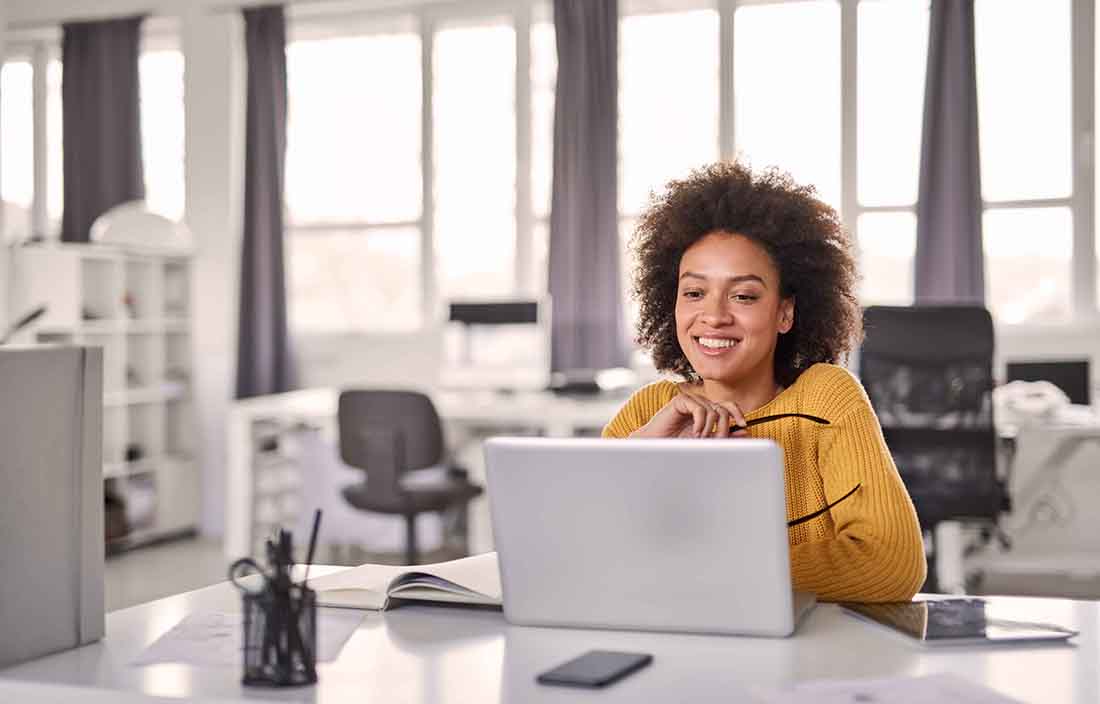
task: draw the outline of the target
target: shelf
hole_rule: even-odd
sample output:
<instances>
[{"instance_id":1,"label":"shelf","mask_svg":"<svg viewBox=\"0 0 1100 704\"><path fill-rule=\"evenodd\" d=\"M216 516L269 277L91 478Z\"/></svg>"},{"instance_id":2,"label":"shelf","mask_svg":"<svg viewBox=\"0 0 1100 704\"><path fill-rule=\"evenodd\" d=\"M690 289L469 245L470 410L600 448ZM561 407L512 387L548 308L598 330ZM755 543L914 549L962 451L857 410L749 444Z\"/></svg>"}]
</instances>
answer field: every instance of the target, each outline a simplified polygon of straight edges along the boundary
<instances>
[{"instance_id":1,"label":"shelf","mask_svg":"<svg viewBox=\"0 0 1100 704\"><path fill-rule=\"evenodd\" d=\"M130 388L125 390L108 391L104 392L104 406L113 407L140 404L179 401L187 398L186 385L182 383L166 383L158 386Z\"/></svg>"},{"instance_id":2,"label":"shelf","mask_svg":"<svg viewBox=\"0 0 1100 704\"><path fill-rule=\"evenodd\" d=\"M193 266L191 250L94 244L63 244L56 246L22 247L11 250L6 314L13 316L44 304L47 313L25 332L27 337L43 342L96 346L103 349L103 471L104 479L131 492L142 511L152 511L152 516L138 521L136 538L140 541L196 524L200 511L201 493L197 466L193 458L197 452L195 408L192 388L195 356L190 331L192 320ZM146 456L134 462L123 461L128 449L140 448Z\"/></svg>"},{"instance_id":3,"label":"shelf","mask_svg":"<svg viewBox=\"0 0 1100 704\"><path fill-rule=\"evenodd\" d=\"M128 321L124 319L105 319L101 320L85 320L72 331L95 335L110 335L122 333L126 330L126 325Z\"/></svg>"},{"instance_id":4,"label":"shelf","mask_svg":"<svg viewBox=\"0 0 1100 704\"><path fill-rule=\"evenodd\" d=\"M52 324L33 329L36 335L66 336L79 334L92 335L147 334L185 334L190 332L190 320L185 317L168 317L170 318L86 320L77 325Z\"/></svg>"},{"instance_id":5,"label":"shelf","mask_svg":"<svg viewBox=\"0 0 1100 704\"><path fill-rule=\"evenodd\" d=\"M104 462L104 479L112 479L123 478L141 474L154 474L167 463L188 464L192 462L192 457L181 455L165 454L133 461L113 462Z\"/></svg>"}]
</instances>

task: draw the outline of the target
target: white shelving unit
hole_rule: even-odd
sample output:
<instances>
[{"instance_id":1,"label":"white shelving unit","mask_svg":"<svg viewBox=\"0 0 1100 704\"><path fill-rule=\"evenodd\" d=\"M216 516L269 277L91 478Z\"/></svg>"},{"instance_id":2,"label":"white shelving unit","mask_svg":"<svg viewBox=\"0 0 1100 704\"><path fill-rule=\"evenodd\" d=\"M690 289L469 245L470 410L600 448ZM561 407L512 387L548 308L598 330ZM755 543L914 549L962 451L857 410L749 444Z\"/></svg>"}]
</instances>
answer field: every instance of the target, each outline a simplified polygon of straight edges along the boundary
<instances>
[{"instance_id":1,"label":"white shelving unit","mask_svg":"<svg viewBox=\"0 0 1100 704\"><path fill-rule=\"evenodd\" d=\"M200 491L195 455L192 391L191 252L96 244L45 244L18 247L11 251L9 305L12 318L44 304L47 312L20 336L20 342L58 342L100 346L104 351L104 380L103 447L105 488L124 499L130 533L113 547L127 547L194 529L198 521Z\"/></svg>"}]
</instances>

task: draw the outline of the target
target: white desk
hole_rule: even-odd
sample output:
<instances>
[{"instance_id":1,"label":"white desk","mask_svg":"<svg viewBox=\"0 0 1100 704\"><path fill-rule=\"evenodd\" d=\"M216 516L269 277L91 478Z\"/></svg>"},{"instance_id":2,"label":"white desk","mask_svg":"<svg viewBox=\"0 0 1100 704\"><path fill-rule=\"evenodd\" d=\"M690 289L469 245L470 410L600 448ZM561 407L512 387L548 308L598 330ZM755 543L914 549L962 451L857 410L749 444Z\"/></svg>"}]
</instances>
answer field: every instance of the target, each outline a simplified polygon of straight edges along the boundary
<instances>
[{"instance_id":1,"label":"white desk","mask_svg":"<svg viewBox=\"0 0 1100 704\"><path fill-rule=\"evenodd\" d=\"M1100 700L1100 607L1097 602L1012 598L1035 619L1054 620L1082 631L1068 646L960 647L931 652L842 613L836 605L818 605L791 638L781 639L515 627L507 625L499 611L423 606L404 607L384 614L369 612L336 661L319 665L319 682L315 687L281 690L251 690L240 687L237 667L195 667L183 665L128 666L128 662L190 611L236 611L239 593L225 583L109 614L104 641L0 671L0 678L97 687L160 696L304 701L331 704L370 702L434 704L492 702L617 702L738 701L743 687L827 678L894 677L950 672L1026 702L1093 704ZM534 675L592 647L648 652L655 656L654 665L603 691L589 692L536 685ZM314 568L315 575L334 568Z\"/></svg>"},{"instance_id":2,"label":"white desk","mask_svg":"<svg viewBox=\"0 0 1100 704\"><path fill-rule=\"evenodd\" d=\"M626 397L594 396L590 398L566 397L547 392L434 391L429 394L448 430L454 435L471 437L476 440L494 432L520 428L551 437L568 437L580 430L601 428L616 414ZM231 407L227 429L228 454L225 521L225 554L234 559L251 552L254 502L254 469L253 423L268 419L288 427L301 421L319 427L330 436L334 437L339 390L322 388L265 396L236 402Z\"/></svg>"}]
</instances>

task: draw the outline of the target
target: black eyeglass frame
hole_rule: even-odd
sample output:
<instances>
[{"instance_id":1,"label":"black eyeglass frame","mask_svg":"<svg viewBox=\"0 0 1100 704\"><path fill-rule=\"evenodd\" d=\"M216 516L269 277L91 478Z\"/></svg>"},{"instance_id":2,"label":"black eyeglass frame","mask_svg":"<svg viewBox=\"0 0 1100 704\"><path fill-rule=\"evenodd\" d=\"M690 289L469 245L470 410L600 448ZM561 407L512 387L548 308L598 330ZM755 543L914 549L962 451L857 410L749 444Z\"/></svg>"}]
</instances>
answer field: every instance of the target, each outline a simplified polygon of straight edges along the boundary
<instances>
[{"instance_id":1,"label":"black eyeglass frame","mask_svg":"<svg viewBox=\"0 0 1100 704\"><path fill-rule=\"evenodd\" d=\"M823 425L831 425L830 421L813 415L791 412L793 413L782 413L748 420L744 425L735 424L731 426L731 430L743 430L756 425L785 418L799 418ZM863 486L860 482L838 499L828 504L823 508L787 522L787 527L793 527L807 522L821 516L840 503L850 497Z\"/></svg>"}]
</instances>

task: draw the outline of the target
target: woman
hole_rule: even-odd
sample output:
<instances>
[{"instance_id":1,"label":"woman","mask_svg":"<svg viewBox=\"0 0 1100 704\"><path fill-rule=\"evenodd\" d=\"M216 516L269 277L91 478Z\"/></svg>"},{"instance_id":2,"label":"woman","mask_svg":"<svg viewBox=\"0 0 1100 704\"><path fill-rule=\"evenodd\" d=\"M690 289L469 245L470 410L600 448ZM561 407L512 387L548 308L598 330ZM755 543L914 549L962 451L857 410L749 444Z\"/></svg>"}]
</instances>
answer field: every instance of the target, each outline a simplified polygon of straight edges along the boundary
<instances>
[{"instance_id":1,"label":"woman","mask_svg":"<svg viewBox=\"0 0 1100 704\"><path fill-rule=\"evenodd\" d=\"M784 448L788 519L796 519L788 531L794 588L816 593L820 600L908 601L924 582L926 569L922 538L915 511L883 439L880 426L860 383L838 363L861 337L861 311L854 292L857 277L852 245L832 209L815 198L813 188L796 185L788 176L773 170L755 174L739 164L718 164L696 171L683 181L673 181L643 216L632 241L637 261L633 293L640 303L638 342L651 351L656 368L682 376L683 382L659 381L637 391L604 429L604 437L769 438ZM757 422L780 414L802 414Z\"/></svg>"}]
</instances>

